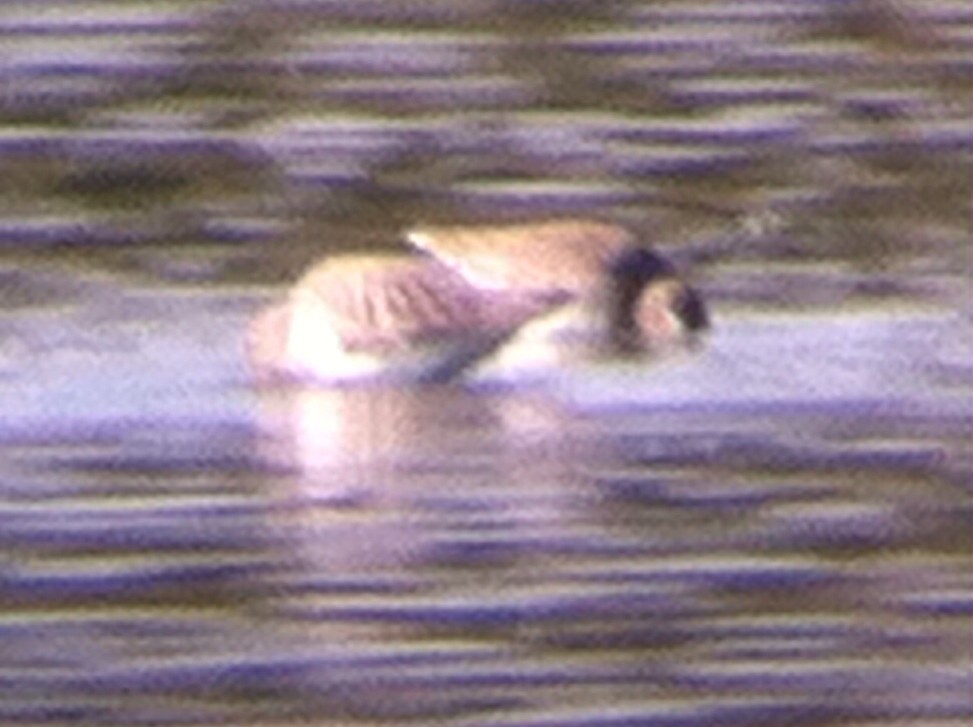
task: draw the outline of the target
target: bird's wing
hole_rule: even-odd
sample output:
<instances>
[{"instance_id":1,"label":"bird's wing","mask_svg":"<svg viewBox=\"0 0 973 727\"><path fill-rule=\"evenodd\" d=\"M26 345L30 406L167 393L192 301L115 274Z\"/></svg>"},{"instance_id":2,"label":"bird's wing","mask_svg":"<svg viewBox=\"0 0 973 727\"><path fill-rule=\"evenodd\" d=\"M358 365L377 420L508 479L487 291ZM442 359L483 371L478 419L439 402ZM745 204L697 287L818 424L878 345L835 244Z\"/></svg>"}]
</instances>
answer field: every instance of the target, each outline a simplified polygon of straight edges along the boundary
<instances>
[{"instance_id":1,"label":"bird's wing","mask_svg":"<svg viewBox=\"0 0 973 727\"><path fill-rule=\"evenodd\" d=\"M622 227L597 221L568 219L548 222L518 225L437 227L417 229L407 233L406 240L414 246L429 253L455 270L473 285L485 289L531 291L537 293L559 292L569 294L582 294L596 284L609 262L626 248L636 243L632 234Z\"/></svg>"},{"instance_id":2,"label":"bird's wing","mask_svg":"<svg viewBox=\"0 0 973 727\"><path fill-rule=\"evenodd\" d=\"M418 342L434 342L463 337L504 335L511 332L550 305L537 296L518 293L478 290L446 266L430 258L398 256L332 258L311 270L299 284L298 289L313 296L323 308L348 350L369 350L405 347Z\"/></svg>"}]
</instances>

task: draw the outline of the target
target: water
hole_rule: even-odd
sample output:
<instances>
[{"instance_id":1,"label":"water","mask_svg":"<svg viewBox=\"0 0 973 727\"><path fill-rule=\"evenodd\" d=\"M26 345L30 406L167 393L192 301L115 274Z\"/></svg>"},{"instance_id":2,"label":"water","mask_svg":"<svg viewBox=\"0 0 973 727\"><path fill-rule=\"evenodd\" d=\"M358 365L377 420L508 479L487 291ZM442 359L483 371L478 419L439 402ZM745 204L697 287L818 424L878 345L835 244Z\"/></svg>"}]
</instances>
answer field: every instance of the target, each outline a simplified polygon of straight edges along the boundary
<instances>
[{"instance_id":1,"label":"water","mask_svg":"<svg viewBox=\"0 0 973 727\"><path fill-rule=\"evenodd\" d=\"M150 8L90 0L80 4L5 2L0 14L0 530L0 723L25 725L127 724L812 725L966 725L973 714L971 483L973 479L973 315L970 308L970 12L966 2L800 3L639 2L551 4L330 2L157 2ZM395 246L400 229L418 223L531 218L582 213L624 222L678 260L710 303L715 327L702 349L642 366L559 370L529 386L492 379L410 389L254 389L243 356L244 324L312 259L343 249Z\"/></svg>"},{"instance_id":2,"label":"water","mask_svg":"<svg viewBox=\"0 0 973 727\"><path fill-rule=\"evenodd\" d=\"M459 721L480 724L710 724L965 721L969 714L970 504L969 318L934 309L830 315L723 315L704 351L645 370L576 372L528 389L480 382L414 389L252 390L236 346L254 296L117 291L100 327L63 324L72 317L13 317L36 340L55 338L18 386L4 388L3 543L4 721L11 723L234 723ZM12 353L10 369L28 365ZM126 322L133 301L141 312Z\"/></svg>"}]
</instances>

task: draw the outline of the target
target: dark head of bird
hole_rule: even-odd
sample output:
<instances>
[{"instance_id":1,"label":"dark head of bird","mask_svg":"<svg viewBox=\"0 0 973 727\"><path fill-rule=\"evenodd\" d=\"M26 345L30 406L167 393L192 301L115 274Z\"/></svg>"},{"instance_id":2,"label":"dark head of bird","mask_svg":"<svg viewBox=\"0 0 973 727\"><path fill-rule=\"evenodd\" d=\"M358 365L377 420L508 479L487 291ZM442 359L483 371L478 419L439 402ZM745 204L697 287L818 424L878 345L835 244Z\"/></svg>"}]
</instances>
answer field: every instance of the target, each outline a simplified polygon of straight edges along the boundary
<instances>
[{"instance_id":1,"label":"dark head of bird","mask_svg":"<svg viewBox=\"0 0 973 727\"><path fill-rule=\"evenodd\" d=\"M627 250L610 263L608 271L611 281L609 297L609 319L611 340L618 350L631 352L642 351L655 345L678 339L707 328L709 324L706 308L700 296L678 277L675 267L660 255L648 249L636 247Z\"/></svg>"}]
</instances>

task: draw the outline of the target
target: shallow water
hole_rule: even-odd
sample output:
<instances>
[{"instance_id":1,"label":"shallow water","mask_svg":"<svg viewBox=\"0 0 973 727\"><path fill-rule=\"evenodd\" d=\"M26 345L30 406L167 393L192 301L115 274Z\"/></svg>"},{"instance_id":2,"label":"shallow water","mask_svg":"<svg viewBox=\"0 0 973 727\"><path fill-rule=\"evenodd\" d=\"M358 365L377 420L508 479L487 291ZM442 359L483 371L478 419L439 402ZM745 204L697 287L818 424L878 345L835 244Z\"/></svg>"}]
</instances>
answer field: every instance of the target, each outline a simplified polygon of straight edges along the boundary
<instances>
[{"instance_id":1,"label":"shallow water","mask_svg":"<svg viewBox=\"0 0 973 727\"><path fill-rule=\"evenodd\" d=\"M235 335L256 303L252 296L114 291L100 316L85 307L72 315L99 324L62 326L69 318L20 314L3 322L22 331L22 350L7 352L2 483L4 693L0 714L9 723L356 723L448 720L481 724L865 724L962 723L969 717L970 521L971 362L969 317L933 307L836 315L723 314L703 351L640 370L577 372L528 388L484 382L414 389L254 390L248 386ZM27 343L48 346L24 374ZM134 302L142 312L130 323L124 318Z\"/></svg>"}]
</instances>

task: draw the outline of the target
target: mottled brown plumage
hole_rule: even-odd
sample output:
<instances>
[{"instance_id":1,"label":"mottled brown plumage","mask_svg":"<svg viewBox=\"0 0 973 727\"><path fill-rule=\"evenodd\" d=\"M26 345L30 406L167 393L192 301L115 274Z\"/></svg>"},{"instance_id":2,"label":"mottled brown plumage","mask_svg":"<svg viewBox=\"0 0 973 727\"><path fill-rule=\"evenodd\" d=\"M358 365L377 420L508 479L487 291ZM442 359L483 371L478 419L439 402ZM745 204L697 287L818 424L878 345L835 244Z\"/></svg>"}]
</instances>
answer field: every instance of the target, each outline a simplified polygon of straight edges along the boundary
<instances>
[{"instance_id":1,"label":"mottled brown plumage","mask_svg":"<svg viewBox=\"0 0 973 727\"><path fill-rule=\"evenodd\" d=\"M601 358L637 354L707 326L705 308L696 294L676 277L673 267L658 255L635 244L635 238L624 228L596 221L568 220L525 225L429 228L409 232L405 238L428 255L361 255L332 257L312 267L296 284L284 301L257 317L250 330L250 357L258 373L330 380L383 376L409 380L450 379L502 349L500 359L509 361L511 349L534 349L528 357L551 364L575 358Z\"/></svg>"},{"instance_id":2,"label":"mottled brown plumage","mask_svg":"<svg viewBox=\"0 0 973 727\"><path fill-rule=\"evenodd\" d=\"M321 304L346 348L355 351L382 350L453 337L482 334L493 335L515 329L548 306L543 297L526 292L509 294L475 288L453 271L431 258L386 255L335 257L315 266L297 283L297 296L314 298Z\"/></svg>"},{"instance_id":3,"label":"mottled brown plumage","mask_svg":"<svg viewBox=\"0 0 973 727\"><path fill-rule=\"evenodd\" d=\"M560 291L576 294L588 291L599 282L611 260L636 243L634 236L626 229L616 225L590 220L571 219L529 224L490 226L464 226L417 228L405 234L407 241L416 247L427 252L456 270L461 276L480 287L508 290Z\"/></svg>"}]
</instances>

